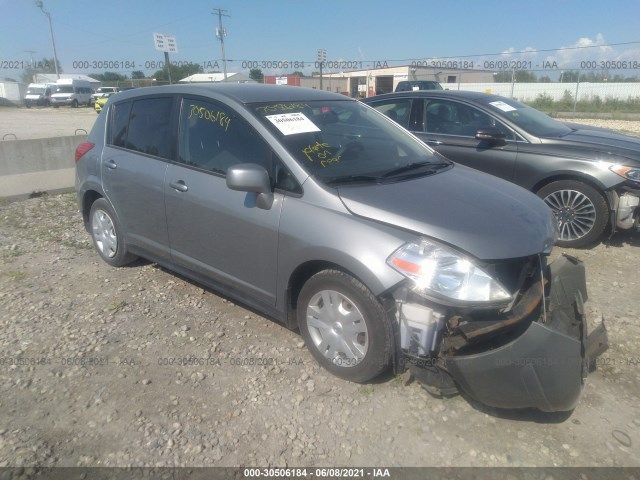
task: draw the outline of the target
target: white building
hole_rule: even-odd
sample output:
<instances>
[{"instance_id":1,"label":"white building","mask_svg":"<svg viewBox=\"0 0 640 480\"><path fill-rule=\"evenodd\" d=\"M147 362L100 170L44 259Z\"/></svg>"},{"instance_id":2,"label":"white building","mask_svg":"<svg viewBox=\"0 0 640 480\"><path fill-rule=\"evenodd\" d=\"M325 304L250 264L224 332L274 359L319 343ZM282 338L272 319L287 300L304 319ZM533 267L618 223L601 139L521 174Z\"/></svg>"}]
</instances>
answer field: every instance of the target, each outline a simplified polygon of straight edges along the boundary
<instances>
[{"instance_id":1,"label":"white building","mask_svg":"<svg viewBox=\"0 0 640 480\"><path fill-rule=\"evenodd\" d=\"M224 73L196 73L178 81L184 83L205 83L212 82L219 83L217 82L236 83L255 83L254 81L245 75L240 73L227 73L227 80L224 79Z\"/></svg>"},{"instance_id":2,"label":"white building","mask_svg":"<svg viewBox=\"0 0 640 480\"><path fill-rule=\"evenodd\" d=\"M461 83L478 82L493 82L493 73L489 71L454 69L438 69L427 67L405 65L334 73L323 73L323 78L348 78L348 94L353 97L368 97L383 93L393 92L400 81L413 80L430 80L439 82L446 89L456 87Z\"/></svg>"}]
</instances>

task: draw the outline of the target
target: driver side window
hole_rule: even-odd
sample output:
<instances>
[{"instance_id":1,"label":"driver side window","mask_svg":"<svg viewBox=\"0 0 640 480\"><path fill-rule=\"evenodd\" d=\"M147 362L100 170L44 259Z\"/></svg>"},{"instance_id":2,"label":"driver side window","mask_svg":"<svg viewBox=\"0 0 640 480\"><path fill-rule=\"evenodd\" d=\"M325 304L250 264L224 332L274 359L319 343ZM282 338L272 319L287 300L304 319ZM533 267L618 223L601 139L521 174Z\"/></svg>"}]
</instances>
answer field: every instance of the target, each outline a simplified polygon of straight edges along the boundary
<instances>
[{"instance_id":1,"label":"driver side window","mask_svg":"<svg viewBox=\"0 0 640 480\"><path fill-rule=\"evenodd\" d=\"M270 176L274 188L279 188L294 192L302 191L293 176L284 166L270 147L246 121L224 106L211 101L192 98L185 98L182 103L181 116L179 162L189 166L224 175L230 167L244 163L254 163L266 169Z\"/></svg>"},{"instance_id":2,"label":"driver side window","mask_svg":"<svg viewBox=\"0 0 640 480\"><path fill-rule=\"evenodd\" d=\"M476 132L480 129L490 127L497 128L506 135L507 140L515 140L514 132L503 124L487 114L476 108L465 104L452 101L438 99L429 101L425 110L425 132L470 137L475 137Z\"/></svg>"}]
</instances>

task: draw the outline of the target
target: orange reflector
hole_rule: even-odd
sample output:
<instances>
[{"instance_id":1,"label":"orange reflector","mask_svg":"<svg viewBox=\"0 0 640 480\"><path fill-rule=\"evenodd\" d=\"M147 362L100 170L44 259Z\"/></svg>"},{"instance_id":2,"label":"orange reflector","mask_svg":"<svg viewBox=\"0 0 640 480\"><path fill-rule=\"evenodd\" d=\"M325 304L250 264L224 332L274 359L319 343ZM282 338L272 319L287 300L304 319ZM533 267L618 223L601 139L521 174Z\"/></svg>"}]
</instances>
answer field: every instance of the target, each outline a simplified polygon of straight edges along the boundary
<instances>
[{"instance_id":1,"label":"orange reflector","mask_svg":"<svg viewBox=\"0 0 640 480\"><path fill-rule=\"evenodd\" d=\"M393 265L406 272L418 274L421 270L421 266L417 264L410 262L397 258L393 258L392 261Z\"/></svg>"}]
</instances>

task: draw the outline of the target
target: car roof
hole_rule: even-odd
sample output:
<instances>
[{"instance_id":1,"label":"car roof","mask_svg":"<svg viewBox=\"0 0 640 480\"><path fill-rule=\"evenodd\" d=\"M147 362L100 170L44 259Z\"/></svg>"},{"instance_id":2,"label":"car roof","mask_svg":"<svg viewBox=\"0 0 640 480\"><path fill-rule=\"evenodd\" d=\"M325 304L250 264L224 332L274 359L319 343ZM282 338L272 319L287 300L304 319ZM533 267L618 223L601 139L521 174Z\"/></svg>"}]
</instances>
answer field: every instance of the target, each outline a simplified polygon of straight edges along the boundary
<instances>
[{"instance_id":1,"label":"car roof","mask_svg":"<svg viewBox=\"0 0 640 480\"><path fill-rule=\"evenodd\" d=\"M354 100L344 95L315 89L293 86L262 84L215 83L211 84L198 83L178 84L154 87L139 88L131 91L120 92L118 97L120 101L129 98L157 94L187 94L208 96L213 95L225 97L244 104L263 102L282 102L322 100Z\"/></svg>"},{"instance_id":2,"label":"car roof","mask_svg":"<svg viewBox=\"0 0 640 480\"><path fill-rule=\"evenodd\" d=\"M415 90L417 91L398 92L383 94L367 98L363 100L364 102L380 100L387 98L410 97L432 97L453 98L470 100L489 99L495 99L497 100L506 98L501 96L479 92L456 90Z\"/></svg>"}]
</instances>

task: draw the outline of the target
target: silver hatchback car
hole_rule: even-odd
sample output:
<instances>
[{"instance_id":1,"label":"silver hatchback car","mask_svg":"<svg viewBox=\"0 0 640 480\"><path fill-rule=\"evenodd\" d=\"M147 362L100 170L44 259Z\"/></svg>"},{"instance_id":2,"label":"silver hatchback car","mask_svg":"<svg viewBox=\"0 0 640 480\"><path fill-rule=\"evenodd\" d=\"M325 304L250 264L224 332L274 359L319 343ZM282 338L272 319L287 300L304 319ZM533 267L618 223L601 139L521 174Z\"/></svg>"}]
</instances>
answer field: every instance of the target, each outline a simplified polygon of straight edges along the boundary
<instances>
[{"instance_id":1,"label":"silver hatchback car","mask_svg":"<svg viewBox=\"0 0 640 480\"><path fill-rule=\"evenodd\" d=\"M546 260L554 241L555 223L547 206L532 193L505 181L449 162L389 119L364 104L337 94L296 87L224 84L172 86L141 89L115 94L97 119L87 141L78 146L76 187L83 220L103 261L118 267L142 256L234 298L301 333L312 355L330 372L350 381L367 382L389 369L399 373L408 368L430 393L448 395L461 390L486 405L511 408L533 407L545 411L569 411L577 404L591 360L606 348L606 331L602 325L587 337L583 303L587 298L584 268L578 260L563 256L548 266Z\"/></svg>"}]
</instances>

